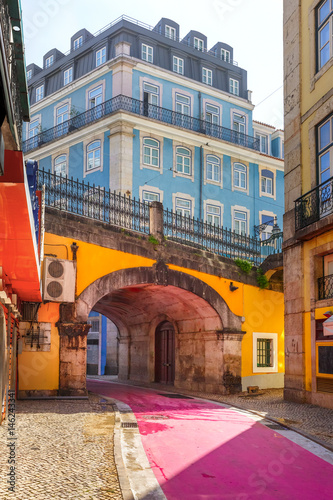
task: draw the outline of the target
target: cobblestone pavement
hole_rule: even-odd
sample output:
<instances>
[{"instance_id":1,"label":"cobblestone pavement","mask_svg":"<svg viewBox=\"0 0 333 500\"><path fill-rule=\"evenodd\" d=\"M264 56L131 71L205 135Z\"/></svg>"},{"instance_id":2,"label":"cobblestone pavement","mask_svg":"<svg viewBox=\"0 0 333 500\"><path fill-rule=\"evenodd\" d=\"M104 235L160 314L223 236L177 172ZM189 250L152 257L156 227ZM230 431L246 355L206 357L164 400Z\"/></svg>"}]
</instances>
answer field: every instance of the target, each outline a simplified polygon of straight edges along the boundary
<instances>
[{"instance_id":1,"label":"cobblestone pavement","mask_svg":"<svg viewBox=\"0 0 333 500\"><path fill-rule=\"evenodd\" d=\"M114 406L108 402L103 402L100 397L90 394L88 400L33 400L16 402L16 437L15 462L16 482L15 493L9 492L7 482L9 449L7 446L8 428L6 420L0 427L0 500L9 500L90 499L106 499L119 500L123 498L120 490L114 458L114 425L115 421Z\"/></svg>"},{"instance_id":2,"label":"cobblestone pavement","mask_svg":"<svg viewBox=\"0 0 333 500\"><path fill-rule=\"evenodd\" d=\"M170 392L176 392L225 403L259 413L264 416L274 419L281 423L286 425L324 443L333 450L333 410L309 404L299 404L283 400L283 389L273 389L260 391L258 395L250 395L244 393L233 395L214 395L201 392L196 392L184 390L178 390L168 385L154 384L137 384L126 381L121 381L122 384L126 383L163 390ZM103 380L117 381L117 377L113 376L102 376L98 377L91 377Z\"/></svg>"}]
</instances>

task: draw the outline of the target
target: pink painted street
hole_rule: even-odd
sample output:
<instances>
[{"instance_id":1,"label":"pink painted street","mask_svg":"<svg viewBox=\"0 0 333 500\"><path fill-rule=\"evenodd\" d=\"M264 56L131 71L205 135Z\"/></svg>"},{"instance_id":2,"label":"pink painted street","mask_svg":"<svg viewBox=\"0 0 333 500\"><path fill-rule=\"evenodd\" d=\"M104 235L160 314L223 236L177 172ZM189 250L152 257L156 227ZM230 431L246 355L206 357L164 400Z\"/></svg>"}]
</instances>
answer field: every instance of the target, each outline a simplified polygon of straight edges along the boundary
<instances>
[{"instance_id":1,"label":"pink painted street","mask_svg":"<svg viewBox=\"0 0 333 500\"><path fill-rule=\"evenodd\" d=\"M164 392L108 382L89 380L87 384L89 390L99 394L122 402L130 406L136 418L143 446L151 467L159 484L168 500L221 499L247 500L258 499L332 499L333 483L333 467L327 462L275 431L256 421L244 413L212 402Z\"/></svg>"}]
</instances>

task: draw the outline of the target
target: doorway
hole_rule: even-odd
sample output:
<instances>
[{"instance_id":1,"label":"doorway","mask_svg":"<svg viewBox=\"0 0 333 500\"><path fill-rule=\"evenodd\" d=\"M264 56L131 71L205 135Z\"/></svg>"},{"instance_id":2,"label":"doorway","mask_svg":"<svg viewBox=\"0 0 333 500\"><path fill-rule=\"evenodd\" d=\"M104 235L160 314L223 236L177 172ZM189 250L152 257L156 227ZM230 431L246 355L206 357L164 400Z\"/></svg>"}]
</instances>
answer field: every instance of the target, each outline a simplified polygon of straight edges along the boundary
<instances>
[{"instance_id":1,"label":"doorway","mask_svg":"<svg viewBox=\"0 0 333 500\"><path fill-rule=\"evenodd\" d=\"M173 385L175 376L175 331L173 326L169 321L164 321L157 326L155 333L155 382L160 382L158 383Z\"/></svg>"}]
</instances>

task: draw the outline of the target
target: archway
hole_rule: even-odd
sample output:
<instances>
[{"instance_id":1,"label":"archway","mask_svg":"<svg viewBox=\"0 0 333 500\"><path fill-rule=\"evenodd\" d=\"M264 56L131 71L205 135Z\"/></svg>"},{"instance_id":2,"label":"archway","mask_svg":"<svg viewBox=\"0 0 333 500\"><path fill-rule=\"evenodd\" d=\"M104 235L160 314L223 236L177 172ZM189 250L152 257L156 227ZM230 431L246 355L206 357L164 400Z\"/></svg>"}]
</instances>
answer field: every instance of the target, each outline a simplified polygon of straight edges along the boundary
<instances>
[{"instance_id":1,"label":"archway","mask_svg":"<svg viewBox=\"0 0 333 500\"><path fill-rule=\"evenodd\" d=\"M85 323L91 310L104 315L116 324L119 332L119 379L123 380L128 379L141 382L153 382L157 379L162 382L174 383L175 387L220 392L224 392L224 376L227 371L238 388L240 383L241 363L241 340L244 334L241 330L241 318L232 313L225 301L215 290L199 279L188 274L170 269L163 263L159 262L151 268L135 268L120 270L100 278L88 286L76 300L75 322ZM156 371L156 350L155 345L156 331L165 322L172 323L174 330L174 343L173 376ZM159 346L157 352L161 354Z\"/></svg>"},{"instance_id":2,"label":"archway","mask_svg":"<svg viewBox=\"0 0 333 500\"><path fill-rule=\"evenodd\" d=\"M158 325L155 331L155 382L173 385L175 376L175 330L171 322L164 321Z\"/></svg>"}]
</instances>

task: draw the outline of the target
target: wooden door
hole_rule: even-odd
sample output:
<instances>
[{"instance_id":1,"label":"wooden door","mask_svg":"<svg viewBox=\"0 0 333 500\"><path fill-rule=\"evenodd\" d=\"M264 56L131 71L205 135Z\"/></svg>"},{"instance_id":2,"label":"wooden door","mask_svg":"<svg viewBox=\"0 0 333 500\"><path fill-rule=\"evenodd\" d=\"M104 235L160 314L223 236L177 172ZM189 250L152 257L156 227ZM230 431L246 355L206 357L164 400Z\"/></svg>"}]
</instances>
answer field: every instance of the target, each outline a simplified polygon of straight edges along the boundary
<instances>
[{"instance_id":1,"label":"wooden door","mask_svg":"<svg viewBox=\"0 0 333 500\"><path fill-rule=\"evenodd\" d=\"M175 333L173 325L169 322L163 322L158 325L155 334L155 381L160 383L172 385L174 383L175 361Z\"/></svg>"}]
</instances>

